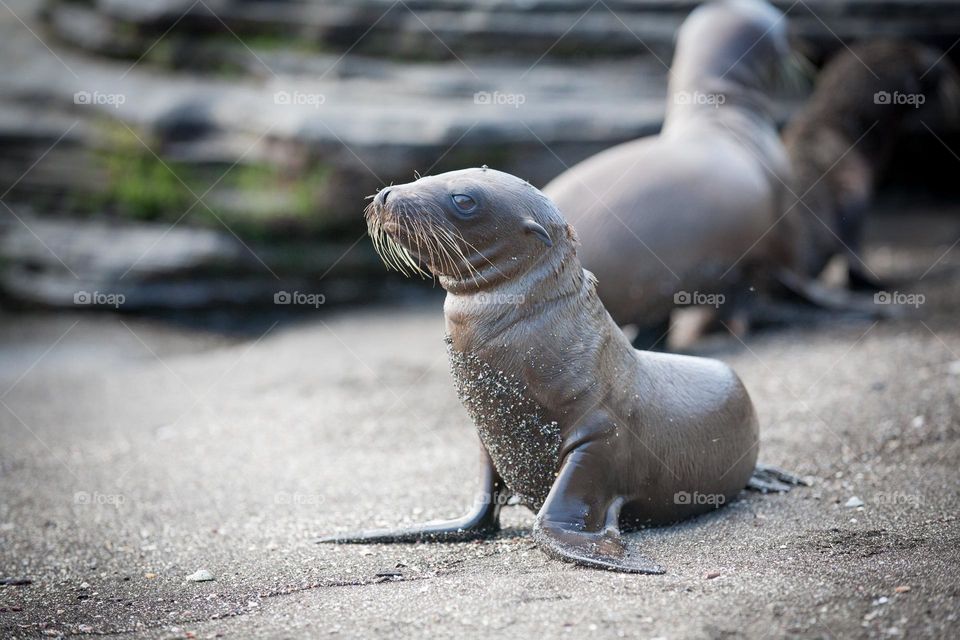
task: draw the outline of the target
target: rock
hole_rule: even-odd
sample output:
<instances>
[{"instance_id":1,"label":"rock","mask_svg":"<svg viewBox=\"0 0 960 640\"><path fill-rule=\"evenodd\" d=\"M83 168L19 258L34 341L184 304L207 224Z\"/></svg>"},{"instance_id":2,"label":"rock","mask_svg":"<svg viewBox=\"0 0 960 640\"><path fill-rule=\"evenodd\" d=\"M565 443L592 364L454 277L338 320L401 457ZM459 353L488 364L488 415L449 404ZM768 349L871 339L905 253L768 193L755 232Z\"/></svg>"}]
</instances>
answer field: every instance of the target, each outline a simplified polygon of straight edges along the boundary
<instances>
[{"instance_id":1,"label":"rock","mask_svg":"<svg viewBox=\"0 0 960 640\"><path fill-rule=\"evenodd\" d=\"M894 591L899 594L910 592L911 588L909 585L901 585L896 587Z\"/></svg>"},{"instance_id":2,"label":"rock","mask_svg":"<svg viewBox=\"0 0 960 640\"><path fill-rule=\"evenodd\" d=\"M865 503L859 498L857 496L853 496L845 502L844 507L849 508L855 508L864 506Z\"/></svg>"},{"instance_id":3,"label":"rock","mask_svg":"<svg viewBox=\"0 0 960 640\"><path fill-rule=\"evenodd\" d=\"M192 582L201 582L214 581L215 579L214 575L209 571L205 569L201 569L186 577L186 580Z\"/></svg>"},{"instance_id":4,"label":"rock","mask_svg":"<svg viewBox=\"0 0 960 640\"><path fill-rule=\"evenodd\" d=\"M709 580L714 579L720 576L721 574L720 572L715 571L706 573L704 577Z\"/></svg>"}]
</instances>

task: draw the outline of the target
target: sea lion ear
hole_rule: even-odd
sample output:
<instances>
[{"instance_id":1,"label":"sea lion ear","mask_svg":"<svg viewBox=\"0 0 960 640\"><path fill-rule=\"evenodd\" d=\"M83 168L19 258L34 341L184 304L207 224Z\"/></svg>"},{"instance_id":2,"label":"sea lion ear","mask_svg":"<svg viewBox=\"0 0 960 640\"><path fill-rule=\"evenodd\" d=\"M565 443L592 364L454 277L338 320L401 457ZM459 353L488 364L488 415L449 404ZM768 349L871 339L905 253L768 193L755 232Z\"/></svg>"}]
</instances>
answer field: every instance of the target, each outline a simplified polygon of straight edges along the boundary
<instances>
[{"instance_id":1,"label":"sea lion ear","mask_svg":"<svg viewBox=\"0 0 960 640\"><path fill-rule=\"evenodd\" d=\"M526 232L535 234L547 247L552 247L553 243L547 231L538 223L532 219L528 218L523 221L523 227Z\"/></svg>"}]
</instances>

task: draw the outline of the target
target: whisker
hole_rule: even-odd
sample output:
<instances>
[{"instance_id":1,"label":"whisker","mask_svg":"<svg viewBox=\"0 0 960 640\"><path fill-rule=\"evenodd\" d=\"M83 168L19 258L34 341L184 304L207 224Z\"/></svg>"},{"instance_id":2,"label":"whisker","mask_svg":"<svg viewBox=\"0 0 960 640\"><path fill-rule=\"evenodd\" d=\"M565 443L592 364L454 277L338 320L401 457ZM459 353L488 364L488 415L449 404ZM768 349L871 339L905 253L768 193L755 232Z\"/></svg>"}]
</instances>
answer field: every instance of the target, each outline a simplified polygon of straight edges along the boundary
<instances>
[{"instance_id":1,"label":"whisker","mask_svg":"<svg viewBox=\"0 0 960 640\"><path fill-rule=\"evenodd\" d=\"M435 280L435 275L446 275L459 279L466 275L480 281L488 280L475 265L476 256L499 272L498 267L471 243L464 238L463 233L447 220L443 208L435 203L417 198L398 202L391 207L390 221L397 229L398 235L405 239L402 243L384 228L383 211L374 199L365 209L369 234L375 250L387 268L401 273L408 277L414 274ZM425 270L423 265L428 265L429 271Z\"/></svg>"}]
</instances>

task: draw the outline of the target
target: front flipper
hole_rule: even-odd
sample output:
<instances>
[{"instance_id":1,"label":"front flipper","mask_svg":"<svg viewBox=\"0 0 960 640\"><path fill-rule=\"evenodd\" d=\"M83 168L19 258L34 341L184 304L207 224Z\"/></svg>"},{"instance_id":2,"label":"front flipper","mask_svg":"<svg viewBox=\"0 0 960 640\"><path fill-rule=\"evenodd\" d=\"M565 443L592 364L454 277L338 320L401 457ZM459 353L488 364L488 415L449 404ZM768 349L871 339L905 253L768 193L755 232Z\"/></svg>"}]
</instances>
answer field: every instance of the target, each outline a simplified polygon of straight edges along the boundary
<instances>
[{"instance_id":1,"label":"front flipper","mask_svg":"<svg viewBox=\"0 0 960 640\"><path fill-rule=\"evenodd\" d=\"M533 531L533 539L543 551L553 558L586 566L629 573L662 574L666 570L633 549L621 534L618 521L624 499L614 494L604 482L610 475L605 456L589 451L596 443L586 445L568 454L547 498L538 514Z\"/></svg>"},{"instance_id":2,"label":"front flipper","mask_svg":"<svg viewBox=\"0 0 960 640\"><path fill-rule=\"evenodd\" d=\"M746 488L763 493L774 492L788 492L795 486L807 486L809 483L801 478L783 470L773 466L758 464L756 467L752 476L749 480Z\"/></svg>"},{"instance_id":3,"label":"front flipper","mask_svg":"<svg viewBox=\"0 0 960 640\"><path fill-rule=\"evenodd\" d=\"M369 530L324 536L319 539L318 543L366 544L379 543L430 542L456 542L488 537L499 531L499 519L500 509L509 495L502 480L496 471L485 449L481 448L482 452L481 490L477 495L471 512L462 517L450 520L425 523L404 529Z\"/></svg>"}]
</instances>

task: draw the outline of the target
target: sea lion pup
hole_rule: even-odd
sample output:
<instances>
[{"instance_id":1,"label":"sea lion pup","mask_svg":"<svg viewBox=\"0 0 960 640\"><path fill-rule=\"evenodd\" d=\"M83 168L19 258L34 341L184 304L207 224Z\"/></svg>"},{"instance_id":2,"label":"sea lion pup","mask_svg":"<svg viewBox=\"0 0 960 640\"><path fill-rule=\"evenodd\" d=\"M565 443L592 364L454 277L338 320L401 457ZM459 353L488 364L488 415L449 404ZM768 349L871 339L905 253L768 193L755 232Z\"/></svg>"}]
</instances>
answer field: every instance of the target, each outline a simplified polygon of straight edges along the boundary
<instances>
[{"instance_id":1,"label":"sea lion pup","mask_svg":"<svg viewBox=\"0 0 960 640\"><path fill-rule=\"evenodd\" d=\"M660 567L628 547L620 528L665 524L709 511L735 498L741 489L785 490L797 479L771 468L755 469L758 446L757 419L749 396L733 370L717 360L635 351L596 297L594 278L577 259L575 233L548 198L528 183L506 173L480 168L452 172L381 190L365 212L372 240L388 265L406 272L428 270L448 292L444 307L449 355L457 393L476 425L483 445L483 489L473 511L463 518L397 531L375 531L324 537L327 542L383 542L468 539L497 531L500 505L511 495L538 514L532 535L540 548L555 558L600 568L637 573L661 573Z\"/></svg>"},{"instance_id":2,"label":"sea lion pup","mask_svg":"<svg viewBox=\"0 0 960 640\"><path fill-rule=\"evenodd\" d=\"M725 301L720 314L731 315L736 299L751 295L749 288L784 251L769 232L783 209L789 167L766 96L787 78L792 59L784 15L766 3L755 0L738 0L704 4L693 11L681 26L669 79L667 111L661 134L614 146L577 164L549 183L543 190L577 230L581 243L580 256L585 267L597 275L599 296L619 325L635 325L641 330L634 345L645 349L666 335L675 301L696 303L699 297Z\"/></svg>"},{"instance_id":3,"label":"sea lion pup","mask_svg":"<svg viewBox=\"0 0 960 640\"><path fill-rule=\"evenodd\" d=\"M817 278L834 255L846 258L849 284L854 289L883 289L860 259L862 226L879 175L889 159L901 125L918 108L939 105L954 119L960 106L960 87L956 71L942 52L910 41L880 40L855 45L834 57L818 76L814 93L786 127L783 138L793 171L792 191L798 196L788 205L789 214L779 231L793 237L791 270L803 278Z\"/></svg>"}]
</instances>

